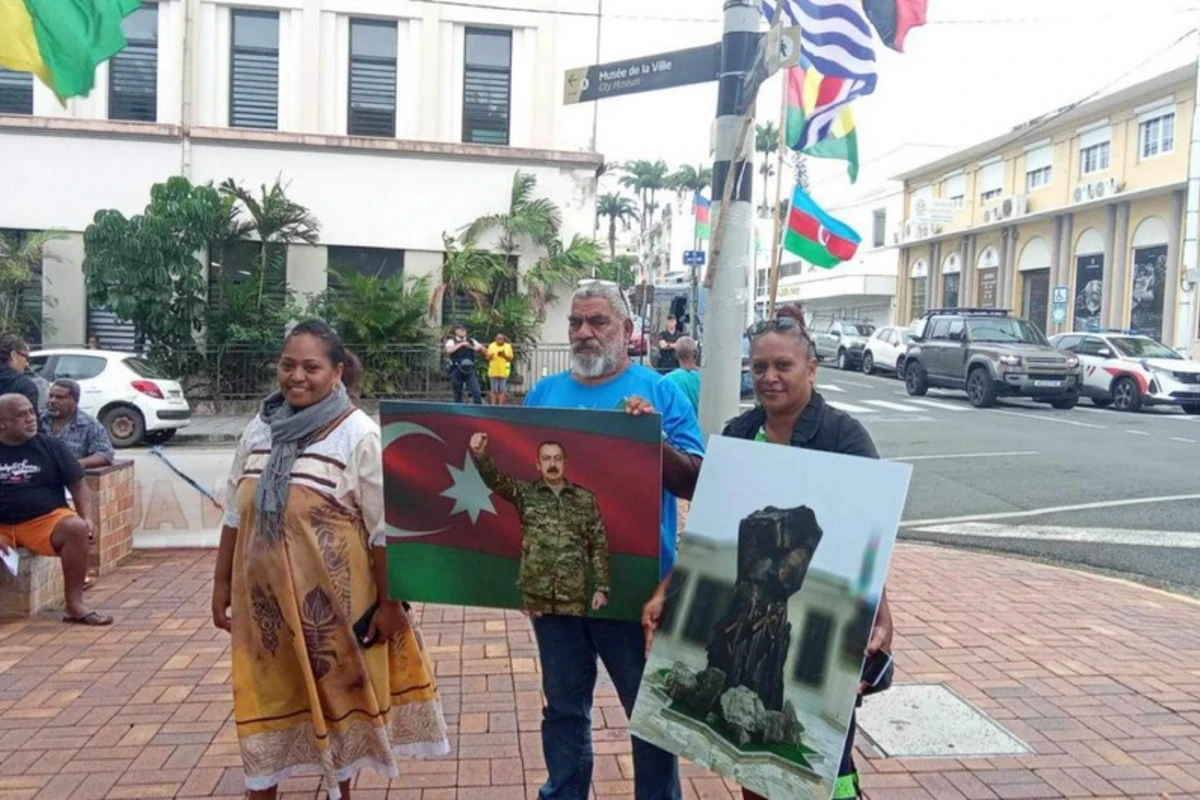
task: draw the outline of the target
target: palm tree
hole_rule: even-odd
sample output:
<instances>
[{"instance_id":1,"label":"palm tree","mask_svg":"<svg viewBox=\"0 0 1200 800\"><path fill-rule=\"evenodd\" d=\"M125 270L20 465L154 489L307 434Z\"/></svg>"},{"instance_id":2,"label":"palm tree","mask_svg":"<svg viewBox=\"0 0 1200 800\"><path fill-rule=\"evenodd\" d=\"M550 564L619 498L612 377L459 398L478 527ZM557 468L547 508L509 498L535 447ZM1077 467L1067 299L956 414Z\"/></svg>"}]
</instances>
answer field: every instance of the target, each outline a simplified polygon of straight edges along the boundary
<instances>
[{"instance_id":1,"label":"palm tree","mask_svg":"<svg viewBox=\"0 0 1200 800\"><path fill-rule=\"evenodd\" d=\"M44 252L48 243L64 238L64 234L52 230L21 235L0 233L0 332L13 333L24 335L32 328L40 329L42 324L41 313L31 319L23 307L22 296L33 280L37 278L44 260L53 258Z\"/></svg>"},{"instance_id":2,"label":"palm tree","mask_svg":"<svg viewBox=\"0 0 1200 800\"><path fill-rule=\"evenodd\" d=\"M779 130L773 122L767 122L756 127L756 151L765 154L758 170L764 180L763 200L760 210L764 216L770 212L771 206L769 199L769 180L775 173L775 168L772 162L772 155L779 150Z\"/></svg>"},{"instance_id":3,"label":"palm tree","mask_svg":"<svg viewBox=\"0 0 1200 800\"><path fill-rule=\"evenodd\" d=\"M478 310L484 308L486 299L493 286L499 267L499 258L478 248L474 239L468 237L460 243L453 237L443 233L444 250L445 254L441 280L430 296L428 314L431 319L436 317L446 298L452 298L462 295L467 296Z\"/></svg>"},{"instance_id":4,"label":"palm tree","mask_svg":"<svg viewBox=\"0 0 1200 800\"><path fill-rule=\"evenodd\" d=\"M712 184L712 168L703 166L695 167L685 164L669 176L668 181L669 188L675 191L681 198L689 192L694 195L701 192Z\"/></svg>"},{"instance_id":5,"label":"palm tree","mask_svg":"<svg viewBox=\"0 0 1200 800\"><path fill-rule=\"evenodd\" d=\"M500 234L500 248L508 255L513 255L525 244L530 243L539 248L545 247L557 237L562 222L560 209L550 199L533 197L537 184L537 178L533 174L517 171L514 176L511 192L509 209L504 212L484 216L477 219L464 230L461 239L464 243L469 240L479 242L487 232L495 230Z\"/></svg>"},{"instance_id":6,"label":"palm tree","mask_svg":"<svg viewBox=\"0 0 1200 800\"><path fill-rule=\"evenodd\" d=\"M237 239L252 234L256 235L261 243L258 302L261 307L266 291L268 269L271 259L276 257L290 244L302 243L312 245L319 241L320 222L306 207L288 199L281 181L278 177L269 190L265 184L260 187L260 194L257 198L229 178L220 185L220 191L227 196L241 202L251 217L250 222L237 225L232 233Z\"/></svg>"},{"instance_id":7,"label":"palm tree","mask_svg":"<svg viewBox=\"0 0 1200 800\"><path fill-rule=\"evenodd\" d=\"M657 205L655 201L657 192L667 187L669 168L665 161L660 159L653 162L646 160L637 160L623 165L622 170L624 174L620 179L620 185L635 190L641 203L641 228L643 233L653 218L653 213Z\"/></svg>"},{"instance_id":8,"label":"palm tree","mask_svg":"<svg viewBox=\"0 0 1200 800\"><path fill-rule=\"evenodd\" d=\"M593 274L603 261L598 245L592 240L577 234L565 247L561 241L552 242L545 255L527 272L525 281L531 305L539 322L544 321L546 307L557 299L554 291L557 287L573 285L586 275Z\"/></svg>"},{"instance_id":9,"label":"palm tree","mask_svg":"<svg viewBox=\"0 0 1200 800\"><path fill-rule=\"evenodd\" d=\"M615 251L617 227L618 221L628 230L630 218L636 218L638 213L636 204L629 198L623 195L611 193L607 193L600 196L597 201L597 220L601 217L608 217L608 242L610 254L610 260L615 258Z\"/></svg>"}]
</instances>

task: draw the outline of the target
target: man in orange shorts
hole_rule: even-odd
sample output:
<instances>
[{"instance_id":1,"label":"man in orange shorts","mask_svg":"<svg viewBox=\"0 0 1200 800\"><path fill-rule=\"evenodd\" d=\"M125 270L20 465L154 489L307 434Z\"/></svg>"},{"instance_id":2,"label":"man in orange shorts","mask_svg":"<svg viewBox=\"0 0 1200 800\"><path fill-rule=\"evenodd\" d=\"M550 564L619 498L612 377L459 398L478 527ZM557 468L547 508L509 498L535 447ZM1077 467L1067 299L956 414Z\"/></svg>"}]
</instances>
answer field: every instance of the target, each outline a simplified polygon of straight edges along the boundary
<instances>
[{"instance_id":1,"label":"man in orange shorts","mask_svg":"<svg viewBox=\"0 0 1200 800\"><path fill-rule=\"evenodd\" d=\"M66 600L65 622L97 626L111 624L113 618L85 608L83 598L90 544L93 537L91 493L85 482L83 468L63 443L39 431L37 413L30 401L21 394L0 395L0 552L7 553L10 547L22 546L39 555L60 557L62 563ZM71 511L67 504L64 489L69 490L79 514Z\"/></svg>"}]
</instances>

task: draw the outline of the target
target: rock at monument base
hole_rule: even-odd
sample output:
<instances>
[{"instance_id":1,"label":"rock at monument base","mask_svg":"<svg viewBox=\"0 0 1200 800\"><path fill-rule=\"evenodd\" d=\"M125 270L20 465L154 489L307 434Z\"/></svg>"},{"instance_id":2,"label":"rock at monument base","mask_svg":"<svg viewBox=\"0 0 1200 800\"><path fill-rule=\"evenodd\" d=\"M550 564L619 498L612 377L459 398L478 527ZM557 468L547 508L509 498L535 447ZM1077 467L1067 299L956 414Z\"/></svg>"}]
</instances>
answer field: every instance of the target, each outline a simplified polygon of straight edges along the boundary
<instances>
[{"instance_id":1,"label":"rock at monument base","mask_svg":"<svg viewBox=\"0 0 1200 800\"><path fill-rule=\"evenodd\" d=\"M722 715L737 743L742 746L749 744L754 741L763 724L766 711L761 700L756 693L746 687L737 686L721 695L720 704Z\"/></svg>"},{"instance_id":2,"label":"rock at monument base","mask_svg":"<svg viewBox=\"0 0 1200 800\"><path fill-rule=\"evenodd\" d=\"M767 711L764 716L762 731L762 741L766 744L778 744L797 745L801 743L801 735L802 729L791 701L785 701L783 712Z\"/></svg>"}]
</instances>

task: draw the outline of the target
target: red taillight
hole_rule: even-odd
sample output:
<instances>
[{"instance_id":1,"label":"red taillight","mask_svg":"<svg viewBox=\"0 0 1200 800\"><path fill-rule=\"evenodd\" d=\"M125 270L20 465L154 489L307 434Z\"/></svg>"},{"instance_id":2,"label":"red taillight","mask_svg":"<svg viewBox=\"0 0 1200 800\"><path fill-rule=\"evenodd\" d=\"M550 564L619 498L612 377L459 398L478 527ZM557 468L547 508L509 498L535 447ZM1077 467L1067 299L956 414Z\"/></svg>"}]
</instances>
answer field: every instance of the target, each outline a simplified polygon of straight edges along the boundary
<instances>
[{"instance_id":1,"label":"red taillight","mask_svg":"<svg viewBox=\"0 0 1200 800\"><path fill-rule=\"evenodd\" d=\"M132 387L137 391L148 396L158 399L164 399L164 395L158 386L154 382L145 380L136 380L131 383Z\"/></svg>"}]
</instances>

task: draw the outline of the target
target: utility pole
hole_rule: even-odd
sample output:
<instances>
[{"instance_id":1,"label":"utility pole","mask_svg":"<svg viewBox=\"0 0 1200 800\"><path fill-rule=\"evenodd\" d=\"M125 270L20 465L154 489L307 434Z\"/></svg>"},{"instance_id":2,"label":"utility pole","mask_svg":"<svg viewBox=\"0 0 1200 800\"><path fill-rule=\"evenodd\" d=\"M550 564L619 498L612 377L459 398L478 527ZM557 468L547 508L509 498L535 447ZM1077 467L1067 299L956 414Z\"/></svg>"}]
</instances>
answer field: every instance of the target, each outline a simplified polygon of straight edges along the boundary
<instances>
[{"instance_id":1,"label":"utility pole","mask_svg":"<svg viewBox=\"0 0 1200 800\"><path fill-rule=\"evenodd\" d=\"M751 200L754 175L752 160L754 138L747 136L743 120L748 110L743 90L746 74L752 69L757 50L760 9L758 0L724 0L724 18L714 150L712 222L714 233L711 274L713 280L708 287L705 320L705 352L700 403L700 422L704 435L719 434L726 422L738 413L740 398L743 324L746 317L745 305L750 301L747 276L753 242L754 211ZM728 207L724 203L728 182L733 180Z\"/></svg>"},{"instance_id":2,"label":"utility pole","mask_svg":"<svg viewBox=\"0 0 1200 800\"><path fill-rule=\"evenodd\" d=\"M1182 255L1182 271L1180 275L1179 298L1176 309L1174 337L1176 348L1186 356L1197 356L1192 352L1192 342L1200 337L1196 319L1197 294L1200 283L1200 210L1200 126L1200 57L1196 65L1197 82L1192 124L1189 158L1188 182L1184 218L1185 237ZM1170 332L1164 331L1163 339L1169 341Z\"/></svg>"}]
</instances>

